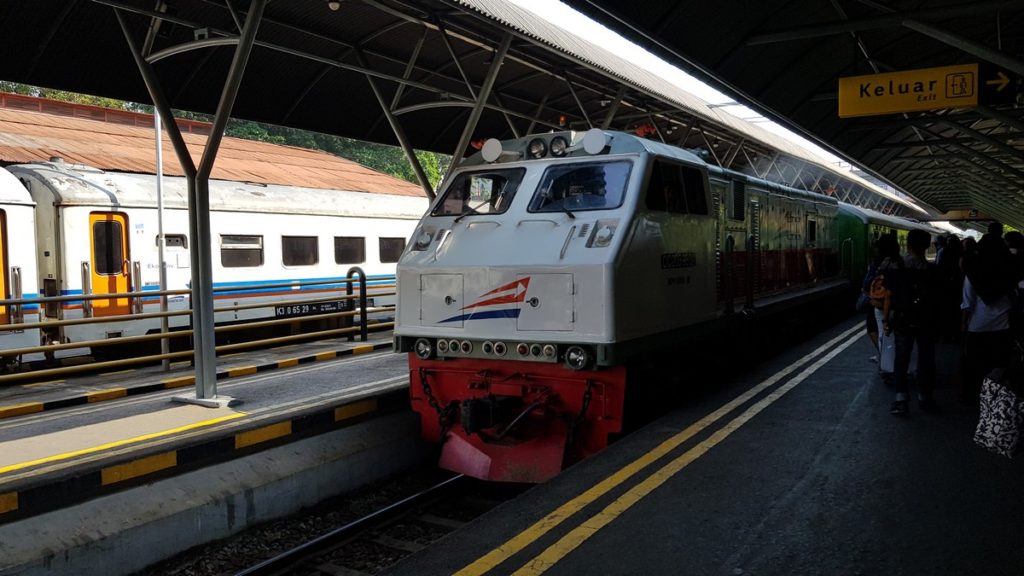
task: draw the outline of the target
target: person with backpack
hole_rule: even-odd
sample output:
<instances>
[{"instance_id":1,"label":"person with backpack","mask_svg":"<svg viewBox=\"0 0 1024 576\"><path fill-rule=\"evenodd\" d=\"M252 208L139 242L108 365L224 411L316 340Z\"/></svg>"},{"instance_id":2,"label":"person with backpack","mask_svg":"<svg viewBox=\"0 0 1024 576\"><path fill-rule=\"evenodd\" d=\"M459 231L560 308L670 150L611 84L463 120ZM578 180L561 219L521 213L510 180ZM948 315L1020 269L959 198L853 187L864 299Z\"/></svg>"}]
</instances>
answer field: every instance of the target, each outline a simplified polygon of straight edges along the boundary
<instances>
[{"instance_id":1,"label":"person with backpack","mask_svg":"<svg viewBox=\"0 0 1024 576\"><path fill-rule=\"evenodd\" d=\"M878 338L877 347L879 356L878 360L880 373L884 382L889 383L894 370L895 350L894 336L890 333L886 334L882 329L884 303L889 291L886 287L886 278L899 273L903 265L896 233L889 233L878 238L876 242L876 261L870 273L870 279L866 278L864 288L868 295L872 308L871 312L872 318L876 324L875 333Z\"/></svg>"},{"instance_id":2,"label":"person with backpack","mask_svg":"<svg viewBox=\"0 0 1024 576\"><path fill-rule=\"evenodd\" d=\"M883 307L883 333L895 335L895 353L893 379L896 397L890 408L890 414L901 416L909 414L909 393L908 372L913 348L917 345L918 359L916 375L919 405L924 410L934 409L935 347L936 325L939 286L934 266L926 260L925 253L931 243L931 235L922 230L916 229L909 232L907 238L907 254L900 269L886 275L887 294Z\"/></svg>"},{"instance_id":3,"label":"person with backpack","mask_svg":"<svg viewBox=\"0 0 1024 576\"><path fill-rule=\"evenodd\" d=\"M960 400L971 404L977 401L983 378L994 368L1008 365L1012 341L1011 325L1012 297L1015 289L1016 279L1011 253L1001 238L986 236L977 243L977 252L964 258L965 277L963 284L961 309L963 314L964 350L964 367Z\"/></svg>"}]
</instances>

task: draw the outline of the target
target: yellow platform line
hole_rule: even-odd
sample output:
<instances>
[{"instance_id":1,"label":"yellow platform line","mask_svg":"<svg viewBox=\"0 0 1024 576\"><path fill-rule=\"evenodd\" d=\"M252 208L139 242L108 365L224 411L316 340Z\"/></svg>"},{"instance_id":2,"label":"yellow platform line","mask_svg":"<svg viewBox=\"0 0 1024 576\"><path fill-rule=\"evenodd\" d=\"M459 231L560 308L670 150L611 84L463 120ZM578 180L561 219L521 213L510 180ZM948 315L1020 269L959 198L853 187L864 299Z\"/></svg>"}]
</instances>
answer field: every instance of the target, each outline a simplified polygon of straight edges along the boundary
<instances>
[{"instance_id":1,"label":"yellow platform line","mask_svg":"<svg viewBox=\"0 0 1024 576\"><path fill-rule=\"evenodd\" d=\"M375 349L373 345L358 345L351 350L353 355L357 354L361 354L373 352Z\"/></svg>"},{"instance_id":2,"label":"yellow platform line","mask_svg":"<svg viewBox=\"0 0 1024 576\"><path fill-rule=\"evenodd\" d=\"M43 411L45 405L41 402L32 402L28 403L4 406L0 406L0 418L5 418Z\"/></svg>"},{"instance_id":3,"label":"yellow platform line","mask_svg":"<svg viewBox=\"0 0 1024 576\"><path fill-rule=\"evenodd\" d=\"M105 468L101 472L101 485L105 486L137 477L142 476L161 470L177 466L177 451L171 451L138 459L134 461Z\"/></svg>"},{"instance_id":4,"label":"yellow platform line","mask_svg":"<svg viewBox=\"0 0 1024 576\"><path fill-rule=\"evenodd\" d=\"M290 420L243 432L235 435L235 450L265 442L291 434L292 430L292 424Z\"/></svg>"},{"instance_id":5,"label":"yellow platform line","mask_svg":"<svg viewBox=\"0 0 1024 576\"><path fill-rule=\"evenodd\" d=\"M87 402L91 403L113 399L127 396L127 389L121 387L117 388L114 388L86 393Z\"/></svg>"},{"instance_id":6,"label":"yellow platform line","mask_svg":"<svg viewBox=\"0 0 1024 576\"><path fill-rule=\"evenodd\" d=\"M277 368L284 368L297 366L299 363L299 358L292 358L290 359L281 360L277 361Z\"/></svg>"},{"instance_id":7,"label":"yellow platform line","mask_svg":"<svg viewBox=\"0 0 1024 576\"><path fill-rule=\"evenodd\" d=\"M228 421L249 415L243 412L239 412L167 430L117 441L97 446L59 454L21 463L0 467L0 474L14 471L34 466L68 459L73 457L80 456L148 440L163 437Z\"/></svg>"},{"instance_id":8,"label":"yellow platform line","mask_svg":"<svg viewBox=\"0 0 1024 576\"><path fill-rule=\"evenodd\" d=\"M315 356L316 360L326 360L333 359L337 357L337 351L329 351L325 352L316 353Z\"/></svg>"}]
</instances>

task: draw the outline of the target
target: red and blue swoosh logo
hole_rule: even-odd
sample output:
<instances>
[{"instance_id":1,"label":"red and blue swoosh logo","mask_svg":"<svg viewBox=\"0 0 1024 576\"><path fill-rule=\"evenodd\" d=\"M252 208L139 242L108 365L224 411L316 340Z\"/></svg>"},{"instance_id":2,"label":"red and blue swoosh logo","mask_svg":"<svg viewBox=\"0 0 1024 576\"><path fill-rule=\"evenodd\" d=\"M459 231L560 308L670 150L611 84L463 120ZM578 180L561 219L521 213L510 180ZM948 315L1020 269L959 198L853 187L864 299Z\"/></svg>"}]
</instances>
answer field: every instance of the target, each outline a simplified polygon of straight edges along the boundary
<instances>
[{"instance_id":1,"label":"red and blue swoosh logo","mask_svg":"<svg viewBox=\"0 0 1024 576\"><path fill-rule=\"evenodd\" d=\"M477 301L462 308L462 314L440 321L444 323L482 319L503 318L518 318L521 310L519 304L524 302L531 277L524 277L510 283L503 285L481 295Z\"/></svg>"}]
</instances>

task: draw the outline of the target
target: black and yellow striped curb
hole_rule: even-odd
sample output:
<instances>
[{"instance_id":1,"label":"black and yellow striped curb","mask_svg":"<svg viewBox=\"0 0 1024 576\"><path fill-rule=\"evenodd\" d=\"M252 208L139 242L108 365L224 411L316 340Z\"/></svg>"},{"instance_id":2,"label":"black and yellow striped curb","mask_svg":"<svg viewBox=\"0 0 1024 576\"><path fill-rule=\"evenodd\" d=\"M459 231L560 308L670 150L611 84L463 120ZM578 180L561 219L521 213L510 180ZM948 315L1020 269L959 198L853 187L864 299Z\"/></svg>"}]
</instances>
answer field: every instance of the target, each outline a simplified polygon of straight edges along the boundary
<instances>
[{"instance_id":1,"label":"black and yellow striped curb","mask_svg":"<svg viewBox=\"0 0 1024 576\"><path fill-rule=\"evenodd\" d=\"M118 387L84 392L74 396L41 402L30 402L0 406L0 419L126 397L195 385L195 375L189 375L164 379L158 382L127 387ZM324 351L304 356L268 362L263 364L233 367L217 372L217 380L243 376L315 362L368 353L392 348L392 343L387 341L371 344L365 344L343 349ZM3 509L2 495L0 495L0 510Z\"/></svg>"},{"instance_id":2,"label":"black and yellow striped curb","mask_svg":"<svg viewBox=\"0 0 1024 576\"><path fill-rule=\"evenodd\" d=\"M25 477L6 486L0 480L0 524L71 506L103 495L229 460L311 436L344 428L387 414L410 410L407 390L401 389L387 392L375 396L324 407L295 417L268 423L267 419L252 422L249 428L233 426L231 430L211 431L204 437L193 439L176 448L157 447L124 455L121 460L87 463L75 469Z\"/></svg>"}]
</instances>

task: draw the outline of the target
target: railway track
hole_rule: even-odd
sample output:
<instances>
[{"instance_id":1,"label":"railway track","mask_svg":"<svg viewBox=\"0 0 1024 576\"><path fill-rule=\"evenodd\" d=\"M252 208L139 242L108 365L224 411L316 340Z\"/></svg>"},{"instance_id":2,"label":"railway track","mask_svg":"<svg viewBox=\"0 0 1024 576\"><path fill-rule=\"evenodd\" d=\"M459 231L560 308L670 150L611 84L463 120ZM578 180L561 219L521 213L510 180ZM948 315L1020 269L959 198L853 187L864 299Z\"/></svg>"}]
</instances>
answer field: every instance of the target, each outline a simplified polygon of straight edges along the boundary
<instances>
[{"instance_id":1,"label":"railway track","mask_svg":"<svg viewBox=\"0 0 1024 576\"><path fill-rule=\"evenodd\" d=\"M228 540L207 545L151 567L137 575L207 576L229 574L240 576L265 576L283 574L360 576L377 574L436 541L502 503L518 496L530 486L486 483L462 475L438 477L442 473L436 470L427 470L380 484L335 502L328 502L308 512L249 531Z\"/></svg>"}]
</instances>

